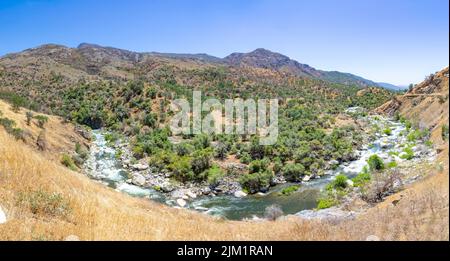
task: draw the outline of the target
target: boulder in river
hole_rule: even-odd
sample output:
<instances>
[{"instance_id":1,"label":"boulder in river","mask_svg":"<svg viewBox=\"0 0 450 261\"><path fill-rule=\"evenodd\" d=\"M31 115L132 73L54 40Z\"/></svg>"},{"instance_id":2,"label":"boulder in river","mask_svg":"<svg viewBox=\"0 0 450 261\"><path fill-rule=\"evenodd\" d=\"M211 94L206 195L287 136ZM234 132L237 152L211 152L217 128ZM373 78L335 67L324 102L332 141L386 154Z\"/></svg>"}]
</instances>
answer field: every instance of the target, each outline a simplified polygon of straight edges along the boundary
<instances>
[{"instance_id":1,"label":"boulder in river","mask_svg":"<svg viewBox=\"0 0 450 261\"><path fill-rule=\"evenodd\" d=\"M133 178L132 179L132 184L139 186L144 186L146 181L144 176L143 176L139 174L134 174Z\"/></svg>"},{"instance_id":2,"label":"boulder in river","mask_svg":"<svg viewBox=\"0 0 450 261\"><path fill-rule=\"evenodd\" d=\"M180 198L176 200L177 204L181 207L185 207L187 203L184 199Z\"/></svg>"},{"instance_id":3,"label":"boulder in river","mask_svg":"<svg viewBox=\"0 0 450 261\"><path fill-rule=\"evenodd\" d=\"M237 190L239 191L235 191L234 194L235 197L240 198L247 196L247 194L241 190Z\"/></svg>"},{"instance_id":4,"label":"boulder in river","mask_svg":"<svg viewBox=\"0 0 450 261\"><path fill-rule=\"evenodd\" d=\"M131 168L138 171L142 171L145 170L149 168L150 167L146 164L136 163L138 164L134 164L130 167L133 167Z\"/></svg>"},{"instance_id":5,"label":"boulder in river","mask_svg":"<svg viewBox=\"0 0 450 261\"><path fill-rule=\"evenodd\" d=\"M198 196L196 194L191 191L187 191L189 192L186 192L186 195L193 199L194 199Z\"/></svg>"}]
</instances>

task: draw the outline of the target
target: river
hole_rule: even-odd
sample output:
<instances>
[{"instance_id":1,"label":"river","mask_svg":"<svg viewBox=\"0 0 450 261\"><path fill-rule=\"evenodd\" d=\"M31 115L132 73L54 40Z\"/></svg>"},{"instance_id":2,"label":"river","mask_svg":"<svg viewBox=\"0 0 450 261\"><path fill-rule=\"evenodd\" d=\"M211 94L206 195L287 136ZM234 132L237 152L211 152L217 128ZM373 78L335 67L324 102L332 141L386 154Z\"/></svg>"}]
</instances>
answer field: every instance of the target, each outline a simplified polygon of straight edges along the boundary
<instances>
[{"instance_id":1,"label":"river","mask_svg":"<svg viewBox=\"0 0 450 261\"><path fill-rule=\"evenodd\" d=\"M275 204L281 207L285 214L294 214L304 210L315 208L322 189L339 173L344 173L350 178L358 174L366 164L367 159L375 153L386 160L391 160L393 156L397 160L401 160L397 157L388 154L392 151L401 152L400 144L406 141L404 133L406 127L401 124L378 116L370 118L372 123L383 127L378 129L390 128L392 132L390 136L380 133L375 134L376 138L371 144L358 151L359 159L339 165L337 169L325 176L302 183L297 191L289 195L280 195L280 190L294 184L286 183L272 187L268 193L264 194L249 195L238 199L232 195L203 196L187 201L186 209L188 208L233 220L250 219L258 217L263 217L266 207ZM127 183L127 172L122 168L122 164L115 158L116 150L108 145L105 139L103 130L93 130L94 138L89 157L85 164L87 175L119 191L138 197L143 197L172 206L177 206L175 201L167 197L163 193L150 188L144 188Z\"/></svg>"}]
</instances>

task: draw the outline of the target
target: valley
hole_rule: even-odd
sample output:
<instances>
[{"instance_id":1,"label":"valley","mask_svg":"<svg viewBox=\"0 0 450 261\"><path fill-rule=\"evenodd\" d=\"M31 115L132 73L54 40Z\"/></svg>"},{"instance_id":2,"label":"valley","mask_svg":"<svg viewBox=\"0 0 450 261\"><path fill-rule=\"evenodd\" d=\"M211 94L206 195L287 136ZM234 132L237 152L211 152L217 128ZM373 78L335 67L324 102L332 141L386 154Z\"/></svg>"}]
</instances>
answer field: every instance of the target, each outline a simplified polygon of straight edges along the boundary
<instances>
[{"instance_id":1,"label":"valley","mask_svg":"<svg viewBox=\"0 0 450 261\"><path fill-rule=\"evenodd\" d=\"M372 235L385 240L420 239L448 239L448 234L434 231L448 231L448 154L448 67L430 76L407 92L395 92L384 89L367 80L353 75L318 70L262 48L246 54L235 53L223 59L202 55L141 53L83 43L77 48L47 45L0 57L0 181L5 185L0 188L1 239L38 240L63 240L69 237L84 240L186 240L234 239L239 240L365 240ZM279 135L276 144L262 146L257 135L193 134L174 135L169 126L173 114L171 102L179 98L190 99L193 90L203 91L203 98L277 98L279 107Z\"/></svg>"}]
</instances>

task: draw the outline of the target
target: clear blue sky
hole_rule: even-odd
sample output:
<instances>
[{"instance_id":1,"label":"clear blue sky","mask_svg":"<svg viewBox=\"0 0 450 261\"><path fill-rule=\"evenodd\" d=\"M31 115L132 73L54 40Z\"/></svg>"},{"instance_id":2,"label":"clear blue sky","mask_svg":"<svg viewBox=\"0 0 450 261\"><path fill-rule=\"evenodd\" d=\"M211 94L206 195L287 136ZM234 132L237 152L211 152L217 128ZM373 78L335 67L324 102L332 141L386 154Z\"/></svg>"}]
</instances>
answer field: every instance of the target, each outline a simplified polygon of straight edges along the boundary
<instances>
[{"instance_id":1,"label":"clear blue sky","mask_svg":"<svg viewBox=\"0 0 450 261\"><path fill-rule=\"evenodd\" d=\"M234 52L245 52L262 47L285 54L298 61L325 70L336 70L353 73L374 80L406 85L411 82L419 82L427 75L449 65L449 0L321 0L316 1L298 0L230 0L226 1L212 0L137 0L122 1L116 0L50 0L42 1L34 0L22 1L0 0L0 55L48 43L56 43L74 47L83 41L138 51L150 51L188 53L205 53L222 57Z\"/></svg>"}]
</instances>

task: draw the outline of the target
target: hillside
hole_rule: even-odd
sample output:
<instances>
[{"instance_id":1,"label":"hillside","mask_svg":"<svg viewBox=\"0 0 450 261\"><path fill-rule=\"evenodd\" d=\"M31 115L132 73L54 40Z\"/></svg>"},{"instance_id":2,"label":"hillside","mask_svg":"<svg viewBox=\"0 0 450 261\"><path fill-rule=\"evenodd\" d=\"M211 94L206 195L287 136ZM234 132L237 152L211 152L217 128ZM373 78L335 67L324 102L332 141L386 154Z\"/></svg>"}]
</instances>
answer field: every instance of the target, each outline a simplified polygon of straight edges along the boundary
<instances>
[{"instance_id":1,"label":"hillside","mask_svg":"<svg viewBox=\"0 0 450 261\"><path fill-rule=\"evenodd\" d=\"M392 116L399 114L413 121L414 124L423 129L428 129L432 132L431 139L438 145L444 144L441 137L445 136L445 130L446 128L448 133L449 111L449 69L448 67L436 73L427 76L426 79L404 94L396 96L390 101L384 104L375 110L376 112L388 114Z\"/></svg>"},{"instance_id":2,"label":"hillside","mask_svg":"<svg viewBox=\"0 0 450 261\"><path fill-rule=\"evenodd\" d=\"M448 240L448 174L448 165L432 179L428 179L389 198L381 205L372 208L356 219L339 222L302 220L296 217L288 217L274 221L225 221L195 212L171 208L148 200L134 198L94 182L84 175L71 171L56 161L51 155L43 154L31 144L15 139L0 126L0 180L2 184L0 188L0 205L6 215L7 221L0 225L0 240L63 240L69 236L85 240L364 240L370 235L375 235L384 240ZM70 124L59 125L59 129L50 128L50 123L47 130L50 137L63 130L69 135L76 136ZM2 103L2 110L4 114L19 121L25 111L15 113ZM49 115L51 122L60 120ZM25 125L24 130L30 128Z\"/></svg>"}]
</instances>

